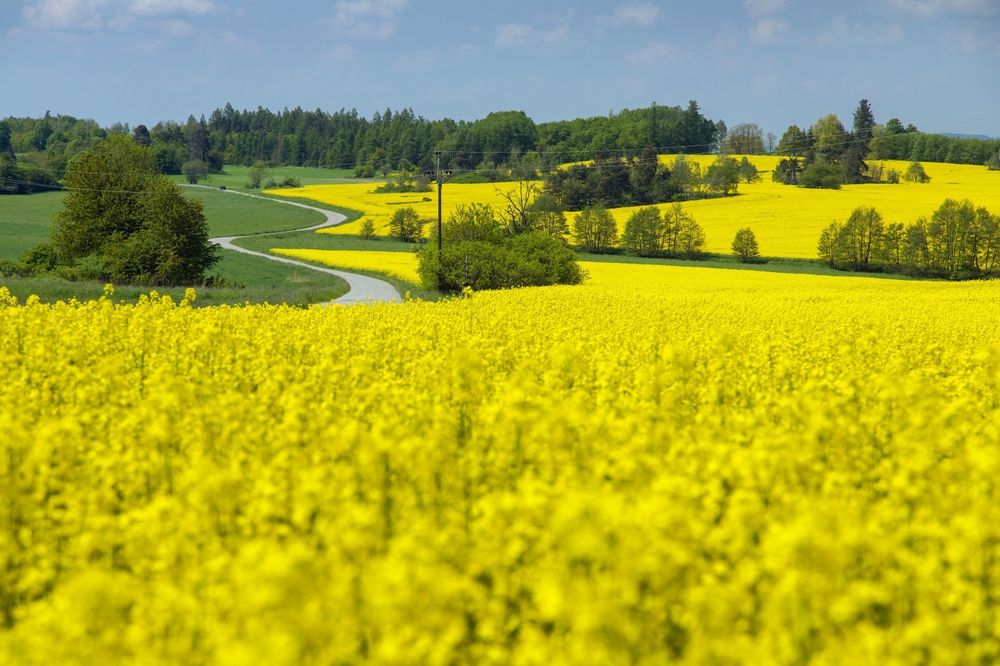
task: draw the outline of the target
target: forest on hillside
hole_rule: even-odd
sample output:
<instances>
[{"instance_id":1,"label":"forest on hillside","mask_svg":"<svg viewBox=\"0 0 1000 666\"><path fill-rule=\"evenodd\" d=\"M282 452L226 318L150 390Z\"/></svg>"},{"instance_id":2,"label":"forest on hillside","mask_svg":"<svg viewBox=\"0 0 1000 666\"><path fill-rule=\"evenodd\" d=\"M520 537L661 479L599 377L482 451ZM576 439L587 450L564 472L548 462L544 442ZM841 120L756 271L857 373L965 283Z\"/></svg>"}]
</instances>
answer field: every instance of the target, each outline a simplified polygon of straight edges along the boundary
<instances>
[{"instance_id":1,"label":"forest on hillside","mask_svg":"<svg viewBox=\"0 0 1000 666\"><path fill-rule=\"evenodd\" d=\"M728 129L724 121L707 119L693 99L686 107L653 105L590 118L537 123L522 111L498 111L476 121L429 120L408 109L379 111L368 119L352 109L333 112L296 109L273 112L265 108L238 111L230 104L198 119L191 115L184 124L166 120L132 126L120 123L106 128L91 120L47 113L42 118L10 118L0 121L0 194L57 188L71 159L111 135L124 134L150 149L157 167L165 174L180 174L186 164L197 163L209 172L221 170L223 164L252 165L256 163L352 169L358 177L384 176L397 170L426 171L435 167L434 152L441 151L442 166L458 179L504 179L513 164L533 171L568 162L638 156L643 148L654 148L661 153L763 153L798 154L800 147L824 146L827 126L839 126L834 116L826 116L804 131L792 125L777 145L755 124L741 123ZM873 158L981 164L998 159L1000 141L924 133L893 118L884 124L872 124L865 145ZM842 129L833 135L837 144L850 143L850 135Z\"/></svg>"}]
</instances>

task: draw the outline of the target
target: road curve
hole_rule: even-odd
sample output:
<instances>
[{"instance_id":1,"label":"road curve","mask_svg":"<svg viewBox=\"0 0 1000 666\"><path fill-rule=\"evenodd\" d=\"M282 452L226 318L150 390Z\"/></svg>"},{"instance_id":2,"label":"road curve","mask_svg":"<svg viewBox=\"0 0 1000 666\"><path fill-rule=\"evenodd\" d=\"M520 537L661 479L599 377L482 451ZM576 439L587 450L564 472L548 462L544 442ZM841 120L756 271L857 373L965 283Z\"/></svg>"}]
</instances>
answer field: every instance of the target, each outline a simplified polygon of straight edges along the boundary
<instances>
[{"instance_id":1,"label":"road curve","mask_svg":"<svg viewBox=\"0 0 1000 666\"><path fill-rule=\"evenodd\" d=\"M324 223L301 229L270 232L240 236L219 237L210 239L211 242L225 249L336 276L348 283L349 291L331 303L348 304L378 302L399 302L401 299L397 290L388 282L367 276L329 268L319 267L305 262L255 251L235 245L234 241L251 236L266 236L297 231L313 231L343 223L346 219L345 215L296 202L286 201L226 189L226 193L260 199L281 204L295 206L317 212L325 217ZM189 185L187 186L219 191L212 187Z\"/></svg>"}]
</instances>

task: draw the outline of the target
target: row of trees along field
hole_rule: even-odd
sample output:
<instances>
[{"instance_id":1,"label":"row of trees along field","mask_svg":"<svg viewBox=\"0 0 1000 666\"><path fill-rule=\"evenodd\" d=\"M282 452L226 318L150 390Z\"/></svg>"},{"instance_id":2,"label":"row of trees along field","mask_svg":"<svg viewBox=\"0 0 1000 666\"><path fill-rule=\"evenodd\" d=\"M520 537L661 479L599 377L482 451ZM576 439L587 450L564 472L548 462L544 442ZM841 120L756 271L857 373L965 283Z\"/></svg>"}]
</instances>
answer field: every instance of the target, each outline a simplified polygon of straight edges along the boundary
<instances>
[{"instance_id":1,"label":"row of trees along field","mask_svg":"<svg viewBox=\"0 0 1000 666\"><path fill-rule=\"evenodd\" d=\"M991 214L986 208L976 206L971 202L948 199L930 216L905 225L899 222L887 223L874 207L860 207L855 209L846 222L834 222L824 229L819 239L818 250L820 258L832 267L844 270L898 272L917 276L953 279L970 279L997 276L1000 272L1000 215Z\"/></svg>"},{"instance_id":2,"label":"row of trees along field","mask_svg":"<svg viewBox=\"0 0 1000 666\"><path fill-rule=\"evenodd\" d=\"M929 161L985 165L992 169L1000 169L1000 139L988 140L974 138L921 133L913 124L905 125L895 117L884 124L877 124L869 100L861 99L854 113L851 129L846 128L837 115L827 114L805 130L796 125L789 126L775 146L771 145L776 137L769 135L766 148L763 130L755 124L743 123L732 128L722 142L723 150L730 154L758 154L772 151L789 158L780 164L774 175L779 182L817 187L836 187L844 183L892 182L891 174L884 173L877 167L867 164L866 160L902 160L914 162Z\"/></svg>"},{"instance_id":3,"label":"row of trees along field","mask_svg":"<svg viewBox=\"0 0 1000 666\"><path fill-rule=\"evenodd\" d=\"M496 180L508 178L509 164L527 165L538 170L565 162L637 155L640 146L653 146L661 152L756 154L776 151L782 155L836 159L898 159L1000 165L1000 141L927 134L894 118L879 126L869 112L849 133L835 115L826 116L805 131L791 125L778 143L753 123L743 123L727 129L725 122L707 119L693 100L686 107L654 105L591 118L537 123L520 111L496 112L476 121L428 120L408 109L380 112L367 119L354 110L325 111L285 110L276 113L264 108L238 111L228 104L205 117L190 116L184 124L168 121L130 126L119 123L103 129L95 121L47 113L41 118L8 118L0 123L0 143L7 137L0 166L7 192L12 185L44 187L60 181L71 158L109 135L131 135L138 144L150 147L156 164L163 173L179 174L187 162L202 162L210 172L219 170L223 163L250 165L263 161L278 165L350 167L360 176L377 176L410 166L423 170L431 169L434 150L443 151L443 166L455 172L455 180ZM866 149L849 154L844 148L857 144Z\"/></svg>"},{"instance_id":4,"label":"row of trees along field","mask_svg":"<svg viewBox=\"0 0 1000 666\"><path fill-rule=\"evenodd\" d=\"M716 138L724 123L712 121L703 116L694 100L686 107L656 106L597 117L537 124L522 111L496 112L476 121L428 120L408 109L380 112L367 119L354 110L330 113L296 108L275 113L263 108L239 111L228 105L200 118L190 117L182 125L170 120L130 127L121 123L103 130L93 121L46 114L42 119L10 118L4 121L9 131L12 150L25 161L61 178L70 159L110 134L132 135L137 143L151 148L157 165L164 173L179 174L187 161L200 161L217 171L223 163L249 165L263 160L278 165L351 167L361 176L375 176L412 165L422 170L433 168L433 151L443 151L443 166L459 173L476 171L486 173L519 158L533 160L540 166L602 157L637 146L650 145L692 153L706 153L716 149Z\"/></svg>"},{"instance_id":5,"label":"row of trees along field","mask_svg":"<svg viewBox=\"0 0 1000 666\"><path fill-rule=\"evenodd\" d=\"M660 161L654 148L644 148L637 157L618 157L546 170L544 175L545 191L565 210L577 210L596 205L610 208L732 195L737 193L739 181L754 182L760 179L758 170L744 155L740 161L721 154L703 172L699 163L679 155L668 165Z\"/></svg>"}]
</instances>

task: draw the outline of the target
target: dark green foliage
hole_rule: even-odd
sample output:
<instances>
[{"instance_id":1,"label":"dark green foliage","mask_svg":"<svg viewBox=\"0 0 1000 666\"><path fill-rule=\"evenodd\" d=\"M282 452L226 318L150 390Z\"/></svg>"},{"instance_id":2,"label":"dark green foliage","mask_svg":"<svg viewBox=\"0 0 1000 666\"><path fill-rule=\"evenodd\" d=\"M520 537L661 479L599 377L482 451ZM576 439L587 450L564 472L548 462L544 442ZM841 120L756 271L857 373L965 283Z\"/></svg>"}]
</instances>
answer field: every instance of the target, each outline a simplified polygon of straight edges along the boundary
<instances>
[{"instance_id":1,"label":"dark green foliage","mask_svg":"<svg viewBox=\"0 0 1000 666\"><path fill-rule=\"evenodd\" d=\"M186 160L186 151L178 146L161 143L155 143L152 149L154 162L160 172L169 175L181 174L184 161Z\"/></svg>"},{"instance_id":2,"label":"dark green foliage","mask_svg":"<svg viewBox=\"0 0 1000 666\"><path fill-rule=\"evenodd\" d=\"M208 176L208 164L200 160L191 160L182 165L182 172L189 184L196 184Z\"/></svg>"},{"instance_id":3,"label":"dark green foliage","mask_svg":"<svg viewBox=\"0 0 1000 666\"><path fill-rule=\"evenodd\" d=\"M376 187L374 193L395 193L426 192L431 190L429 177L423 174L418 172L410 164L409 168L403 168L398 171L393 178L384 184Z\"/></svg>"},{"instance_id":4,"label":"dark green foliage","mask_svg":"<svg viewBox=\"0 0 1000 666\"><path fill-rule=\"evenodd\" d=\"M800 161L796 158L792 157L780 160L772 173L772 181L788 185L796 185L799 181L799 176L803 170Z\"/></svg>"},{"instance_id":5,"label":"dark green foliage","mask_svg":"<svg viewBox=\"0 0 1000 666\"><path fill-rule=\"evenodd\" d=\"M395 211L389 221L389 227L390 235L404 242L414 242L419 240L423 224L414 208L410 207L403 207Z\"/></svg>"},{"instance_id":6,"label":"dark green foliage","mask_svg":"<svg viewBox=\"0 0 1000 666\"><path fill-rule=\"evenodd\" d=\"M467 206L458 206L443 228L443 251L438 253L436 232L420 253L419 272L426 289L438 288L446 292L457 292L467 285L477 290L560 284L578 284L583 280L583 274L576 261L576 255L562 240L545 231L535 230L510 235L503 223L494 216L492 208L481 203Z\"/></svg>"},{"instance_id":7,"label":"dark green foliage","mask_svg":"<svg viewBox=\"0 0 1000 666\"><path fill-rule=\"evenodd\" d=\"M626 222L621 242L622 248L628 252L643 257L695 257L701 254L705 241L704 231L691 215L678 203L662 212L655 206L644 207L632 214Z\"/></svg>"},{"instance_id":8,"label":"dark green foliage","mask_svg":"<svg viewBox=\"0 0 1000 666\"><path fill-rule=\"evenodd\" d=\"M540 193L528 207L528 219L531 230L542 231L549 234L558 239L563 239L570 230L564 212L556 199L548 193Z\"/></svg>"},{"instance_id":9,"label":"dark green foliage","mask_svg":"<svg viewBox=\"0 0 1000 666\"><path fill-rule=\"evenodd\" d=\"M992 153L988 159L986 160L985 165L989 170L1000 170L1000 151Z\"/></svg>"},{"instance_id":10,"label":"dark green foliage","mask_svg":"<svg viewBox=\"0 0 1000 666\"><path fill-rule=\"evenodd\" d=\"M920 183L922 184L929 183L931 179L920 162L912 162L908 167L903 177L908 182Z\"/></svg>"},{"instance_id":11,"label":"dark green foliage","mask_svg":"<svg viewBox=\"0 0 1000 666\"><path fill-rule=\"evenodd\" d=\"M760 258L758 243L754 233L750 228L743 228L737 231L732 244L732 250L734 255L743 263L752 263Z\"/></svg>"},{"instance_id":12,"label":"dark green foliage","mask_svg":"<svg viewBox=\"0 0 1000 666\"><path fill-rule=\"evenodd\" d=\"M264 179L268 174L269 168L268 164L262 161L256 161L250 169L248 176L248 180L246 185L248 189L260 189Z\"/></svg>"},{"instance_id":13,"label":"dark green foliage","mask_svg":"<svg viewBox=\"0 0 1000 666\"><path fill-rule=\"evenodd\" d=\"M726 139L723 144L723 153L744 155L751 154L761 154L765 153L763 131L758 125L751 123L740 123L728 130Z\"/></svg>"},{"instance_id":14,"label":"dark green foliage","mask_svg":"<svg viewBox=\"0 0 1000 666\"><path fill-rule=\"evenodd\" d=\"M777 151L779 155L788 156L804 156L810 148L809 136L796 125L791 125L782 136L777 147Z\"/></svg>"},{"instance_id":15,"label":"dark green foliage","mask_svg":"<svg viewBox=\"0 0 1000 666\"><path fill-rule=\"evenodd\" d=\"M617 242L617 225L611 213L603 207L599 206L584 208L574 219L574 234L581 249L589 252L602 253L611 251Z\"/></svg>"},{"instance_id":16,"label":"dark green foliage","mask_svg":"<svg viewBox=\"0 0 1000 666\"><path fill-rule=\"evenodd\" d=\"M42 243L30 249L19 258L18 263L23 266L26 270L25 274L36 275L54 271L58 265L58 255L55 249L51 243Z\"/></svg>"},{"instance_id":17,"label":"dark green foliage","mask_svg":"<svg viewBox=\"0 0 1000 666\"><path fill-rule=\"evenodd\" d=\"M360 225L359 234L363 240L373 240L377 239L376 229L373 222L369 217L362 220Z\"/></svg>"},{"instance_id":18,"label":"dark green foliage","mask_svg":"<svg viewBox=\"0 0 1000 666\"><path fill-rule=\"evenodd\" d=\"M145 147L149 147L152 143L152 139L148 128L142 124L138 124L133 130L133 141L138 145Z\"/></svg>"},{"instance_id":19,"label":"dark green foliage","mask_svg":"<svg viewBox=\"0 0 1000 666\"><path fill-rule=\"evenodd\" d=\"M861 144L852 140L848 148L844 153L842 157L842 169L845 182L849 184L856 184L866 182L865 172L869 169L864 159L867 143Z\"/></svg>"},{"instance_id":20,"label":"dark green foliage","mask_svg":"<svg viewBox=\"0 0 1000 666\"><path fill-rule=\"evenodd\" d=\"M611 213L601 206L593 206L585 209L574 217L574 234L581 248L589 252L601 253L611 251L617 242L617 225Z\"/></svg>"},{"instance_id":21,"label":"dark green foliage","mask_svg":"<svg viewBox=\"0 0 1000 666\"><path fill-rule=\"evenodd\" d=\"M803 187L812 188L839 189L844 181L844 174L841 166L825 160L817 160L805 168L799 176L798 184Z\"/></svg>"},{"instance_id":22,"label":"dark green foliage","mask_svg":"<svg viewBox=\"0 0 1000 666\"><path fill-rule=\"evenodd\" d=\"M577 164L564 169L554 169L548 172L545 179L545 191L553 197L563 210L581 210L587 207L598 205L610 208L672 201L681 197L682 188L672 180L669 169L659 163L654 151L645 151L639 159L622 159L616 158L598 161L592 164Z\"/></svg>"},{"instance_id":23,"label":"dark green foliage","mask_svg":"<svg viewBox=\"0 0 1000 666\"><path fill-rule=\"evenodd\" d=\"M873 129L875 126L875 119L869 103L867 99L861 99L854 114L853 121L853 139L865 146L872 139Z\"/></svg>"},{"instance_id":24,"label":"dark green foliage","mask_svg":"<svg viewBox=\"0 0 1000 666\"><path fill-rule=\"evenodd\" d=\"M897 271L920 276L965 279L996 276L1000 257L1000 217L992 214L984 208L977 208L969 201L958 201L949 199L942 204L929 220L922 219L905 226L901 223L885 224L876 209L862 207L855 210L846 223L833 222L822 232L818 245L819 255L824 262L835 268L860 271Z\"/></svg>"},{"instance_id":25,"label":"dark green foliage","mask_svg":"<svg viewBox=\"0 0 1000 666\"><path fill-rule=\"evenodd\" d=\"M205 272L218 260L218 248L208 243L208 231L200 202L186 199L181 195L180 189L157 172L150 152L124 136L114 136L79 158L66 173L66 186L70 191L65 200L64 210L57 215L53 244L61 264L71 265L88 262L98 267L102 277L118 282L157 285L193 284L201 282Z\"/></svg>"},{"instance_id":26,"label":"dark green foliage","mask_svg":"<svg viewBox=\"0 0 1000 666\"><path fill-rule=\"evenodd\" d=\"M740 161L738 169L739 178L747 183L753 183L761 180L758 170L755 165L754 166L745 155Z\"/></svg>"},{"instance_id":27,"label":"dark green foliage","mask_svg":"<svg viewBox=\"0 0 1000 666\"><path fill-rule=\"evenodd\" d=\"M706 169L703 181L705 187L712 193L724 196L732 195L737 192L740 175L739 165L735 159L721 155Z\"/></svg>"}]
</instances>

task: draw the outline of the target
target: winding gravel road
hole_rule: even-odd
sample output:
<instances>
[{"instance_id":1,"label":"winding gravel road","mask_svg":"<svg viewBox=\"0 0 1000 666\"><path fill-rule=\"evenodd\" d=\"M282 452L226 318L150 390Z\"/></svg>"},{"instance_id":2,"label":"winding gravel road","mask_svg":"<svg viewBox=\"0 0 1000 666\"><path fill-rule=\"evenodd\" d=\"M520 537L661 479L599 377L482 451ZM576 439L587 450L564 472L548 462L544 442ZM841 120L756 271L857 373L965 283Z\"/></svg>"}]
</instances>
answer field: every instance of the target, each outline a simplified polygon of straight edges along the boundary
<instances>
[{"instance_id":1,"label":"winding gravel road","mask_svg":"<svg viewBox=\"0 0 1000 666\"><path fill-rule=\"evenodd\" d=\"M240 236L219 237L210 239L211 242L225 249L265 259L329 274L339 277L349 284L349 292L332 302L336 304L349 304L375 302L399 302L401 299L396 289L388 282L367 276L329 268L319 267L305 262L251 250L235 245L234 241L251 236L266 236L297 231L313 231L343 223L347 218L338 213L295 202L279 200L226 189L226 193L260 199L281 204L295 206L320 213L325 217L325 221L317 225L301 229L270 232ZM188 186L218 191L212 186Z\"/></svg>"}]
</instances>

